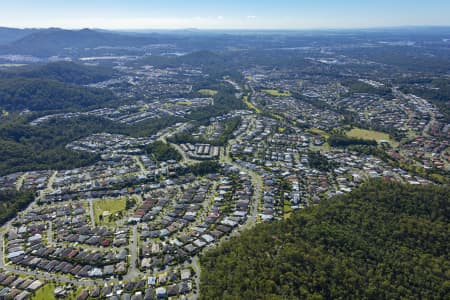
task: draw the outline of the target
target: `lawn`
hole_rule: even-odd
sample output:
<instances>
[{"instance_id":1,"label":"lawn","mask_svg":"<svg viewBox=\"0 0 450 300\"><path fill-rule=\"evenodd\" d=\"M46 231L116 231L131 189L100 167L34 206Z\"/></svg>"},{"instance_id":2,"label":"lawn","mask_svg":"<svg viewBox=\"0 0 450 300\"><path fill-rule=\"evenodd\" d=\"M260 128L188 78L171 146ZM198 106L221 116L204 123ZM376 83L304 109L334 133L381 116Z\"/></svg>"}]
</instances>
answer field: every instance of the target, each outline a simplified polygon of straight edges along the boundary
<instances>
[{"instance_id":1,"label":"lawn","mask_svg":"<svg viewBox=\"0 0 450 300\"><path fill-rule=\"evenodd\" d=\"M283 214L285 219L288 218L289 218L293 211L291 207L292 204L289 201L285 200L284 203L283 210Z\"/></svg>"},{"instance_id":2,"label":"lawn","mask_svg":"<svg viewBox=\"0 0 450 300\"><path fill-rule=\"evenodd\" d=\"M189 106L193 104L191 101L179 101L175 103L178 105L180 105Z\"/></svg>"},{"instance_id":3,"label":"lawn","mask_svg":"<svg viewBox=\"0 0 450 300\"><path fill-rule=\"evenodd\" d=\"M244 96L243 98L243 102L246 104L249 109L253 110L257 113L261 113L261 110L248 100L249 97L248 96Z\"/></svg>"},{"instance_id":4,"label":"lawn","mask_svg":"<svg viewBox=\"0 0 450 300\"><path fill-rule=\"evenodd\" d=\"M269 95L277 97L287 97L291 96L291 93L288 91L280 91L271 89L262 90L262 91Z\"/></svg>"},{"instance_id":5,"label":"lawn","mask_svg":"<svg viewBox=\"0 0 450 300\"><path fill-rule=\"evenodd\" d=\"M43 286L43 287L38 290L32 298L32 300L51 300L56 299L54 295L54 291L55 287L53 283L50 283Z\"/></svg>"},{"instance_id":6,"label":"lawn","mask_svg":"<svg viewBox=\"0 0 450 300\"><path fill-rule=\"evenodd\" d=\"M115 215L115 214L125 210L126 204L126 198L116 198L114 199L106 199L98 200L93 202L94 216L96 224L105 224L112 223L109 220L109 215ZM104 215L101 221L100 216Z\"/></svg>"},{"instance_id":7,"label":"lawn","mask_svg":"<svg viewBox=\"0 0 450 300\"><path fill-rule=\"evenodd\" d=\"M310 149L313 151L325 151L327 152L331 150L331 146L327 143L329 142L325 142L324 144L319 146L313 145L310 146Z\"/></svg>"},{"instance_id":8,"label":"lawn","mask_svg":"<svg viewBox=\"0 0 450 300\"><path fill-rule=\"evenodd\" d=\"M379 142L379 141L384 140L388 141L392 146L396 146L397 144L395 141L390 138L389 134L377 131L363 129L357 128L353 128L353 129L347 132L346 131L347 136L355 138L357 138L369 140L375 140Z\"/></svg>"},{"instance_id":9,"label":"lawn","mask_svg":"<svg viewBox=\"0 0 450 300\"><path fill-rule=\"evenodd\" d=\"M199 92L197 93L199 93L206 96L215 96L218 92L218 91L210 89L201 89L197 91Z\"/></svg>"},{"instance_id":10,"label":"lawn","mask_svg":"<svg viewBox=\"0 0 450 300\"><path fill-rule=\"evenodd\" d=\"M283 116L280 115L275 113L269 112L272 118L282 121L284 120Z\"/></svg>"}]
</instances>

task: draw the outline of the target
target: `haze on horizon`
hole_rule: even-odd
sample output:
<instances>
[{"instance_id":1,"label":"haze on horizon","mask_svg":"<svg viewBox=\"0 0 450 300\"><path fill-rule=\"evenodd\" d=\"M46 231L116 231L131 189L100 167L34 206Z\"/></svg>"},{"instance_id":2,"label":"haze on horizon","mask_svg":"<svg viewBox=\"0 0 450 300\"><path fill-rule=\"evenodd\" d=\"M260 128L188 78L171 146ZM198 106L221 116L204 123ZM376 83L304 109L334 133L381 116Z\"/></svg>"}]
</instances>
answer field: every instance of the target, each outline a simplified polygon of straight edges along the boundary
<instances>
[{"instance_id":1,"label":"haze on horizon","mask_svg":"<svg viewBox=\"0 0 450 300\"><path fill-rule=\"evenodd\" d=\"M405 26L443 26L450 25L448 14L450 10L450 2L445 0L432 0L428 1L406 0L391 1L347 0L343 1L323 0L310 1L302 0L287 0L271 1L267 0L249 1L236 0L220 1L196 0L189 1L175 0L160 1L148 0L131 0L127 1L109 0L81 0L73 1L47 0L16 0L0 4L0 26L26 28L60 27L70 29L86 28L121 29L178 29L187 28L210 29L317 29L386 27Z\"/></svg>"}]
</instances>

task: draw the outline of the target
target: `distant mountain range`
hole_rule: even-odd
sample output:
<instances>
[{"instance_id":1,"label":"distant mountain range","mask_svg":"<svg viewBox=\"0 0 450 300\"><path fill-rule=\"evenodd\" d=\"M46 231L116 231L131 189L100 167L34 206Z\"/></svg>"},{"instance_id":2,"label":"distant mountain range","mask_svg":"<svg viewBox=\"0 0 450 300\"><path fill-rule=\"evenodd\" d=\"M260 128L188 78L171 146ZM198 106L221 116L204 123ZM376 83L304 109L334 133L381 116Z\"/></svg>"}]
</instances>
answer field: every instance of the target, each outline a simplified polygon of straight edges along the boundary
<instances>
[{"instance_id":1,"label":"distant mountain range","mask_svg":"<svg viewBox=\"0 0 450 300\"><path fill-rule=\"evenodd\" d=\"M321 45L326 46L349 43L353 44L376 43L380 41L396 43L412 43L416 41L437 43L450 38L450 27L394 28L355 30L277 31L223 31L208 31L191 29L167 31L110 31L98 29L67 30L58 28L36 29L20 29L0 27L0 55L28 55L41 58L47 58L53 56L63 56L76 57L94 55L141 55L147 53L150 48L154 54L157 44L162 52L190 52L202 50L224 51L222 50L271 49L305 47L311 47ZM118 48L122 48L119 53Z\"/></svg>"},{"instance_id":2,"label":"distant mountain range","mask_svg":"<svg viewBox=\"0 0 450 300\"><path fill-rule=\"evenodd\" d=\"M0 27L0 46L9 44L28 35L39 31L39 29L18 29L14 28Z\"/></svg>"},{"instance_id":3,"label":"distant mountain range","mask_svg":"<svg viewBox=\"0 0 450 300\"><path fill-rule=\"evenodd\" d=\"M5 31L5 36L0 39L4 41L2 46L0 46L0 54L15 54L41 56L48 56L60 54L62 50L71 51L75 51L78 49L92 48L104 46L114 47L125 46L142 46L159 42L155 34L150 34L138 36L108 32L102 32L90 29L74 30L67 30L54 28L49 29L35 30L22 30L4 29L0 30L0 37Z\"/></svg>"}]
</instances>

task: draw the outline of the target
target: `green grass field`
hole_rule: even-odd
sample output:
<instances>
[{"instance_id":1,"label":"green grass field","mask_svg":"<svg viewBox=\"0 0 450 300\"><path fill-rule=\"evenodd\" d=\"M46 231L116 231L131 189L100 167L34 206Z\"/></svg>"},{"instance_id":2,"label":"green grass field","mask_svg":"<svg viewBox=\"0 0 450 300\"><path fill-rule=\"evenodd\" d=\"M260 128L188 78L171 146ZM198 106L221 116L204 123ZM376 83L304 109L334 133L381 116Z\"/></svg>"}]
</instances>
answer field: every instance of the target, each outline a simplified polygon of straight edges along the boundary
<instances>
[{"instance_id":1,"label":"green grass field","mask_svg":"<svg viewBox=\"0 0 450 300\"><path fill-rule=\"evenodd\" d=\"M319 146L311 145L310 144L310 149L313 151L324 151L328 152L331 151L331 146L327 143L329 142L325 142L324 144Z\"/></svg>"},{"instance_id":2,"label":"green grass field","mask_svg":"<svg viewBox=\"0 0 450 300\"><path fill-rule=\"evenodd\" d=\"M119 212L125 210L126 204L126 198L118 198L116 199L110 199L98 200L93 203L94 215L95 220L96 224L105 224L103 225L110 224L108 215L114 215ZM99 220L101 215L103 215L103 220Z\"/></svg>"},{"instance_id":3,"label":"green grass field","mask_svg":"<svg viewBox=\"0 0 450 300\"><path fill-rule=\"evenodd\" d=\"M199 92L197 93L199 93L206 96L215 96L218 92L218 91L210 89L201 89L197 91Z\"/></svg>"},{"instance_id":4,"label":"green grass field","mask_svg":"<svg viewBox=\"0 0 450 300\"><path fill-rule=\"evenodd\" d=\"M291 93L288 91L283 91L283 92L276 90L271 89L267 89L265 90L261 90L265 93L272 96L279 97L287 97L291 96Z\"/></svg>"},{"instance_id":5,"label":"green grass field","mask_svg":"<svg viewBox=\"0 0 450 300\"><path fill-rule=\"evenodd\" d=\"M363 129L357 128L353 128L353 129L347 132L346 131L347 136L355 138L357 138L369 140L375 140L379 142L379 141L384 140L388 141L392 146L395 146L399 143L397 143L393 140L390 138L389 134L377 131Z\"/></svg>"},{"instance_id":6,"label":"green grass field","mask_svg":"<svg viewBox=\"0 0 450 300\"><path fill-rule=\"evenodd\" d=\"M249 97L248 96L244 96L243 99L243 101L249 109L253 110L257 113L261 113L261 110L248 100Z\"/></svg>"},{"instance_id":7,"label":"green grass field","mask_svg":"<svg viewBox=\"0 0 450 300\"><path fill-rule=\"evenodd\" d=\"M282 121L284 120L283 116L280 115L275 113L270 113L271 117L278 120Z\"/></svg>"},{"instance_id":8,"label":"green grass field","mask_svg":"<svg viewBox=\"0 0 450 300\"><path fill-rule=\"evenodd\" d=\"M32 300L52 300L56 299L54 295L54 291L55 287L53 283L49 283L40 288L32 298Z\"/></svg>"},{"instance_id":9,"label":"green grass field","mask_svg":"<svg viewBox=\"0 0 450 300\"><path fill-rule=\"evenodd\" d=\"M285 200L284 202L283 211L283 217L286 219L290 217L293 212L292 208L291 207L291 203L289 201Z\"/></svg>"},{"instance_id":10,"label":"green grass field","mask_svg":"<svg viewBox=\"0 0 450 300\"><path fill-rule=\"evenodd\" d=\"M181 105L188 106L192 105L192 102L190 101L180 101L176 102L177 105Z\"/></svg>"}]
</instances>

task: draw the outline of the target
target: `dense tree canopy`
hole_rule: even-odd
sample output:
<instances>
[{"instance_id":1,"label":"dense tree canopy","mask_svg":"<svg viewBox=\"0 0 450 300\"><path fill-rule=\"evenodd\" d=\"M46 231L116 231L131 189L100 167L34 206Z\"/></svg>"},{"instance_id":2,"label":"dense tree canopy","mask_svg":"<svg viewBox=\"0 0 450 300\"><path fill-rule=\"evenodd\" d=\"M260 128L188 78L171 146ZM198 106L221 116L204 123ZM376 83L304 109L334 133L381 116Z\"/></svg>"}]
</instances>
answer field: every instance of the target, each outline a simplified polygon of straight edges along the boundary
<instances>
[{"instance_id":1,"label":"dense tree canopy","mask_svg":"<svg viewBox=\"0 0 450 300\"><path fill-rule=\"evenodd\" d=\"M329 171L336 166L336 163L329 160L323 155L319 152L314 152L312 151L308 153L308 162L310 167L313 168L317 169L321 171Z\"/></svg>"},{"instance_id":2,"label":"dense tree canopy","mask_svg":"<svg viewBox=\"0 0 450 300\"><path fill-rule=\"evenodd\" d=\"M81 111L89 109L107 106L117 100L114 94L107 90L91 88L65 84L60 82L47 79L41 79L14 78L10 79L0 79L0 108L10 111L20 111L26 109L34 111Z\"/></svg>"},{"instance_id":3,"label":"dense tree canopy","mask_svg":"<svg viewBox=\"0 0 450 300\"><path fill-rule=\"evenodd\" d=\"M191 165L190 165L188 170L197 176L202 176L204 175L218 172L220 169L220 164L216 161L206 161L198 163Z\"/></svg>"},{"instance_id":4,"label":"dense tree canopy","mask_svg":"<svg viewBox=\"0 0 450 300\"><path fill-rule=\"evenodd\" d=\"M292 215L289 219L275 223L260 225L208 252L201 257L201 299L448 299L450 295L450 234L449 230L450 208L449 198L450 190L448 186L417 187L379 181L373 181L346 195L340 196Z\"/></svg>"},{"instance_id":5,"label":"dense tree canopy","mask_svg":"<svg viewBox=\"0 0 450 300\"><path fill-rule=\"evenodd\" d=\"M127 125L96 117L78 117L80 118L62 119L55 118L38 126L33 126L28 124L27 120L23 118L15 119L0 125L0 175L11 173L17 171L26 171L40 169L64 169L88 165L93 163L100 159L98 155L72 151L65 148L68 143L95 133L107 132L128 135L136 137L149 136L155 133L162 128L170 126L177 122L178 118L172 117L154 120L150 120L133 125Z\"/></svg>"},{"instance_id":6,"label":"dense tree canopy","mask_svg":"<svg viewBox=\"0 0 450 300\"><path fill-rule=\"evenodd\" d=\"M342 80L342 84L346 86L350 89L351 92L358 93L368 93L375 94L379 95L383 97L392 98L391 88L387 87L375 87L364 82L352 79Z\"/></svg>"},{"instance_id":7,"label":"dense tree canopy","mask_svg":"<svg viewBox=\"0 0 450 300\"><path fill-rule=\"evenodd\" d=\"M357 138L348 137L348 136L340 134L337 134L333 135L328 138L328 142L330 146L337 147L344 147L352 145L360 145L373 146L377 146L377 141L373 140L369 140Z\"/></svg>"},{"instance_id":8,"label":"dense tree canopy","mask_svg":"<svg viewBox=\"0 0 450 300\"><path fill-rule=\"evenodd\" d=\"M17 77L30 78L45 78L55 80L66 83L77 84L89 84L107 80L114 76L114 72L110 69L103 67L91 66L87 66L70 62L56 62L43 65L35 65L12 69L7 71L0 72L0 78L13 78Z\"/></svg>"},{"instance_id":9,"label":"dense tree canopy","mask_svg":"<svg viewBox=\"0 0 450 300\"><path fill-rule=\"evenodd\" d=\"M203 122L208 121L212 117L218 116L229 112L234 109L242 109L246 108L242 101L235 96L236 91L232 88L227 86L228 87L222 87L214 97L214 105L209 106L198 110L193 111L189 116L190 119L197 121Z\"/></svg>"},{"instance_id":10,"label":"dense tree canopy","mask_svg":"<svg viewBox=\"0 0 450 300\"><path fill-rule=\"evenodd\" d=\"M158 161L166 161L171 160L180 161L182 157L180 153L173 147L168 144L164 143L160 141L157 141L145 147L144 152L151 157Z\"/></svg>"},{"instance_id":11,"label":"dense tree canopy","mask_svg":"<svg viewBox=\"0 0 450 300\"><path fill-rule=\"evenodd\" d=\"M241 119L240 117L235 117L229 119L224 122L223 127L221 133L218 137L211 139L196 136L194 137L191 132L187 132L181 133L171 138L170 140L175 143L208 143L214 145L222 146L226 145L228 141L232 136L233 133L238 127L240 125Z\"/></svg>"},{"instance_id":12,"label":"dense tree canopy","mask_svg":"<svg viewBox=\"0 0 450 300\"><path fill-rule=\"evenodd\" d=\"M25 191L5 190L7 191L0 191L0 224L3 224L15 216L17 212L25 208L28 204L32 202L34 198L34 192L29 190Z\"/></svg>"}]
</instances>

